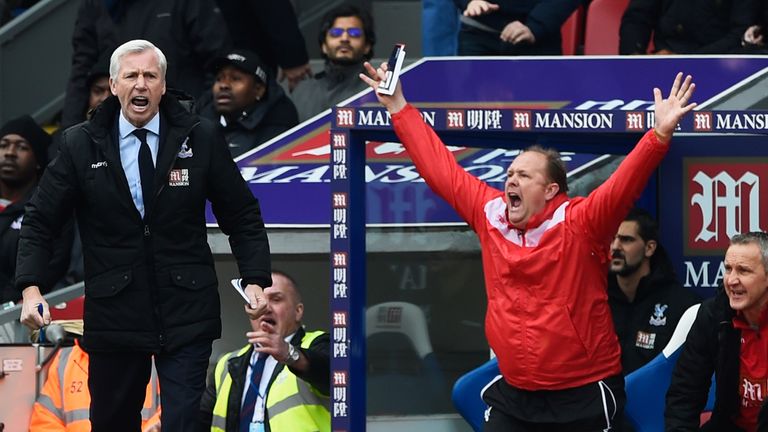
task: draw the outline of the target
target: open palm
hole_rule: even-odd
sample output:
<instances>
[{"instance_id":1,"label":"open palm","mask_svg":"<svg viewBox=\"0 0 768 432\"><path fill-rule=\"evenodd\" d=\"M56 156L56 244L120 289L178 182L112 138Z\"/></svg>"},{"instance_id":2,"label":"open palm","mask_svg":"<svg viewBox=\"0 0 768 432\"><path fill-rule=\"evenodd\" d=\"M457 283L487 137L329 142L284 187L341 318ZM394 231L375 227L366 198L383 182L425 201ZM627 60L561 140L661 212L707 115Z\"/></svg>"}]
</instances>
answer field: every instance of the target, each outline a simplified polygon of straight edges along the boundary
<instances>
[{"instance_id":1,"label":"open palm","mask_svg":"<svg viewBox=\"0 0 768 432\"><path fill-rule=\"evenodd\" d=\"M683 116L696 107L696 103L688 103L695 89L695 85L692 81L692 77L688 75L683 82L683 73L679 72L676 76L668 97L664 100L660 89L654 87L655 117L655 132L662 142L668 142L671 138L677 125Z\"/></svg>"}]
</instances>

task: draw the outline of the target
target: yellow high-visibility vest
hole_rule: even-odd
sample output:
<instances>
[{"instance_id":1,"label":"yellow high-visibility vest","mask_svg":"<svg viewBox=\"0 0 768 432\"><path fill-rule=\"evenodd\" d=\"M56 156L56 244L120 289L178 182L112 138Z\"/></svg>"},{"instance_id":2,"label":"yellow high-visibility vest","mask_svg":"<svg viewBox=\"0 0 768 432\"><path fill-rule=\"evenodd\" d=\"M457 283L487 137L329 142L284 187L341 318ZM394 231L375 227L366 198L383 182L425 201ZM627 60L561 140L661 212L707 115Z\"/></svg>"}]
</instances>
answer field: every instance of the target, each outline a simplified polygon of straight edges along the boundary
<instances>
[{"instance_id":1,"label":"yellow high-visibility vest","mask_svg":"<svg viewBox=\"0 0 768 432\"><path fill-rule=\"evenodd\" d=\"M266 400L266 409L269 421L270 431L275 432L330 432L330 422L329 397L321 394L318 390L296 376L288 367L284 367L275 378L268 390ZM239 357L245 355L249 352L251 345L247 345L239 350L225 354L217 363L214 374L217 398L214 406L211 429L212 432L225 432L226 424L227 406L231 390L232 378L229 374L227 366L228 360L234 356ZM306 333L302 339L300 347L307 349L313 340L325 332L319 331Z\"/></svg>"}]
</instances>

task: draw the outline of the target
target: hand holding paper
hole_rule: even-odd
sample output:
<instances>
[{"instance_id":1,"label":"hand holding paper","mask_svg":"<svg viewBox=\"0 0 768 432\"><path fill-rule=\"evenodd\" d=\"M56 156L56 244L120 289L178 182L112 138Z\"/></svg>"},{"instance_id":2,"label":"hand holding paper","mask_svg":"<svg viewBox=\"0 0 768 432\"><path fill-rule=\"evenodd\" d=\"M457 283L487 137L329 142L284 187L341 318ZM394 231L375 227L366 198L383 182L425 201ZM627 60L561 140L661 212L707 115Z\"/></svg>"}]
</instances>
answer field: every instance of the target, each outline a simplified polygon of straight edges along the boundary
<instances>
[{"instance_id":1,"label":"hand holding paper","mask_svg":"<svg viewBox=\"0 0 768 432\"><path fill-rule=\"evenodd\" d=\"M231 282L233 287L246 302L245 311L250 319L257 319L266 312L267 302L263 294L263 289L259 286L255 284L249 284L243 288L241 284L242 279L232 279Z\"/></svg>"},{"instance_id":2,"label":"hand holding paper","mask_svg":"<svg viewBox=\"0 0 768 432\"><path fill-rule=\"evenodd\" d=\"M378 91L379 87L382 82L386 81L389 68L387 63L382 63L380 67L376 70L370 63L366 62L364 64L367 74L359 74L360 79L373 88L379 102L392 114L396 113L406 106L407 103L402 92L402 86L399 79L394 83L395 85L391 95L385 94Z\"/></svg>"}]
</instances>

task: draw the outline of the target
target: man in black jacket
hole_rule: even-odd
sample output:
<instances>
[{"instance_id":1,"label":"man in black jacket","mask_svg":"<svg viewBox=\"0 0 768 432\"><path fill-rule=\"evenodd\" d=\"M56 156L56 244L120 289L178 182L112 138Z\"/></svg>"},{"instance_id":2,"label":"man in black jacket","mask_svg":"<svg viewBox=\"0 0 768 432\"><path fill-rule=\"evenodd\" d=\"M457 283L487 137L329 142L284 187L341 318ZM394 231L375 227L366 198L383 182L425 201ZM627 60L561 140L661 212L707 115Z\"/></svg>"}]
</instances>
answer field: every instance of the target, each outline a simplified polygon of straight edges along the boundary
<instances>
[{"instance_id":1,"label":"man in black jacket","mask_svg":"<svg viewBox=\"0 0 768 432\"><path fill-rule=\"evenodd\" d=\"M213 340L220 336L221 324L217 280L207 239L205 205L209 199L222 231L230 236L230 244L251 302L245 309L255 320L267 307L261 288L271 285L269 247L257 200L252 195L226 149L216 126L187 112L177 100L166 94L165 73L167 63L163 53L148 41L134 40L117 47L110 61L110 87L113 95L97 108L90 120L64 132L59 155L41 180L38 192L28 205L20 239L16 285L23 290L22 323L37 329L50 319L48 306L37 288L45 271L50 239L59 228L61 217L75 210L80 228L85 266L84 347L90 357L91 422L93 431L139 430L144 390L149 378L153 354L161 385L163 430L187 431L196 417Z\"/></svg>"},{"instance_id":2,"label":"man in black jacket","mask_svg":"<svg viewBox=\"0 0 768 432\"><path fill-rule=\"evenodd\" d=\"M246 333L249 343L244 348L223 355L210 375L201 403L198 431L223 430L229 432L248 430L259 430L267 432L310 432L330 430L329 396L330 388L330 337L326 331L305 331L302 324L304 306L295 280L285 272L273 271L273 286L263 291L268 300L267 312L260 319L251 321L252 331Z\"/></svg>"},{"instance_id":3,"label":"man in black jacket","mask_svg":"<svg viewBox=\"0 0 768 432\"><path fill-rule=\"evenodd\" d=\"M582 0L529 0L525 1L511 0L453 0L462 14L460 31L458 38L458 54L467 56L472 55L560 55L562 51L561 45L561 26L579 5Z\"/></svg>"},{"instance_id":4,"label":"man in black jacket","mask_svg":"<svg viewBox=\"0 0 768 432\"><path fill-rule=\"evenodd\" d=\"M668 343L681 316L691 306L700 302L700 298L695 293L682 287L677 280L667 254L658 241L658 224L648 213L640 209L633 209L621 224L611 245L612 258L608 283L608 296L614 324L621 346L622 369L625 375L644 365L658 355Z\"/></svg>"},{"instance_id":5,"label":"man in black jacket","mask_svg":"<svg viewBox=\"0 0 768 432\"><path fill-rule=\"evenodd\" d=\"M765 402L768 378L768 350L765 342L768 337L768 237L764 232L751 232L734 236L725 254L723 288L703 303L689 332L676 366L666 398L665 431L685 431L698 430L700 414L706 403L712 375L714 372L716 384L715 404L711 418L701 429L707 431L768 431L768 409Z\"/></svg>"},{"instance_id":6,"label":"man in black jacket","mask_svg":"<svg viewBox=\"0 0 768 432\"><path fill-rule=\"evenodd\" d=\"M741 38L745 31L754 22L755 0L631 0L621 20L619 49L620 54L645 54L652 34L655 54L726 54L736 52L741 46Z\"/></svg>"},{"instance_id":7,"label":"man in black jacket","mask_svg":"<svg viewBox=\"0 0 768 432\"><path fill-rule=\"evenodd\" d=\"M219 124L227 142L232 157L236 157L256 147L266 141L296 125L298 121L298 114L293 104L265 65L256 54L248 50L236 49L214 60L210 67L215 76L215 81L212 87L212 101L201 109L201 115Z\"/></svg>"}]
</instances>

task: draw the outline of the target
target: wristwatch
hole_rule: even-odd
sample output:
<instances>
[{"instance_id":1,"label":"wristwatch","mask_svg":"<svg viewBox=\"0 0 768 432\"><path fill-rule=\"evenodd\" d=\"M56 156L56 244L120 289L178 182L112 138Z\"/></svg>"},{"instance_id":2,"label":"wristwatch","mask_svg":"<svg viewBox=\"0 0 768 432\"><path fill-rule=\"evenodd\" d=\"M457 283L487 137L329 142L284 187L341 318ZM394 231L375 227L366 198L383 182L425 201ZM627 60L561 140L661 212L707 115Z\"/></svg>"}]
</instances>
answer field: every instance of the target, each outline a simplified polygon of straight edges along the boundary
<instances>
[{"instance_id":1,"label":"wristwatch","mask_svg":"<svg viewBox=\"0 0 768 432\"><path fill-rule=\"evenodd\" d=\"M299 350L296 349L293 345L289 343L288 346L288 354L284 362L285 364L290 366L299 360Z\"/></svg>"}]
</instances>

